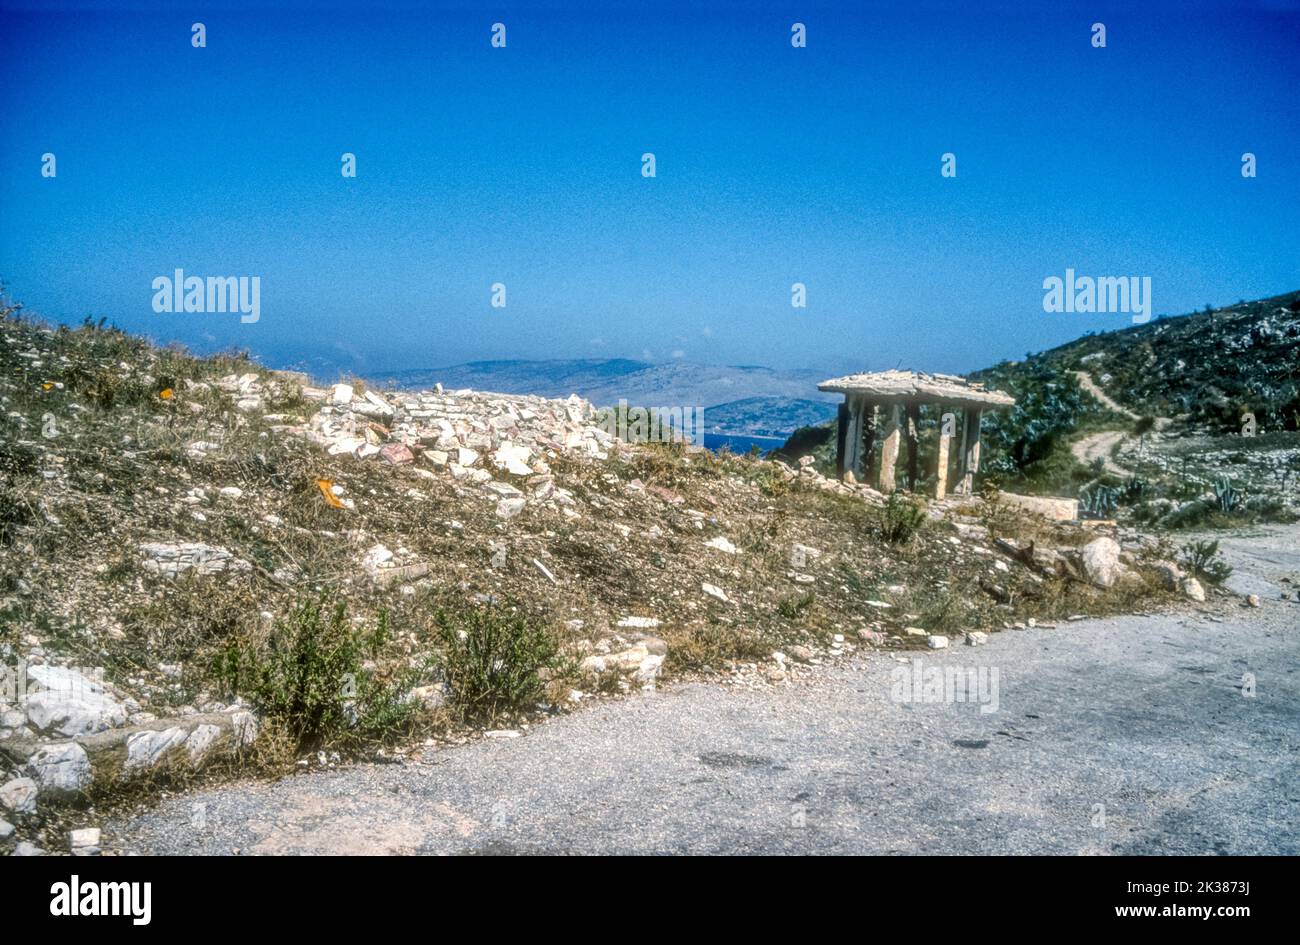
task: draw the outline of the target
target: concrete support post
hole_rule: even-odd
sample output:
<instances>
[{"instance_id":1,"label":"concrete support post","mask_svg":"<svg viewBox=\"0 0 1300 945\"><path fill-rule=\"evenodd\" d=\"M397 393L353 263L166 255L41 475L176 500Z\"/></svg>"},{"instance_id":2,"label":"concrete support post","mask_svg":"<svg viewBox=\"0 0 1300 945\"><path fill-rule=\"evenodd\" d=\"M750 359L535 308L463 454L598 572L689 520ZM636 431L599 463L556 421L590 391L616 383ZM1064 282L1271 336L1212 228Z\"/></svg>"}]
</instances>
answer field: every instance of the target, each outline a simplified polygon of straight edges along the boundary
<instances>
[{"instance_id":1,"label":"concrete support post","mask_svg":"<svg viewBox=\"0 0 1300 945\"><path fill-rule=\"evenodd\" d=\"M901 407L897 404L893 404L888 407L888 420L886 425L881 454L879 480L879 492L890 493L895 490L895 469L901 437Z\"/></svg>"},{"instance_id":2,"label":"concrete support post","mask_svg":"<svg viewBox=\"0 0 1300 945\"><path fill-rule=\"evenodd\" d=\"M849 414L847 399L838 405L837 414L836 461L837 477L843 478L846 468L846 453L847 435L849 423Z\"/></svg>"},{"instance_id":3,"label":"concrete support post","mask_svg":"<svg viewBox=\"0 0 1300 945\"><path fill-rule=\"evenodd\" d=\"M907 467L908 491L915 492L920 476L919 459L920 455L919 438L919 405L910 402L905 409L905 436L908 450Z\"/></svg>"},{"instance_id":4,"label":"concrete support post","mask_svg":"<svg viewBox=\"0 0 1300 945\"><path fill-rule=\"evenodd\" d=\"M979 471L980 448L980 429L983 411L979 408L966 408L964 412L963 447L962 467L963 473L960 493L968 495L973 493L973 476Z\"/></svg>"},{"instance_id":5,"label":"concrete support post","mask_svg":"<svg viewBox=\"0 0 1300 945\"><path fill-rule=\"evenodd\" d=\"M935 498L941 500L946 497L947 491L948 469L952 435L945 427L943 407L940 405L939 439L937 449Z\"/></svg>"}]
</instances>

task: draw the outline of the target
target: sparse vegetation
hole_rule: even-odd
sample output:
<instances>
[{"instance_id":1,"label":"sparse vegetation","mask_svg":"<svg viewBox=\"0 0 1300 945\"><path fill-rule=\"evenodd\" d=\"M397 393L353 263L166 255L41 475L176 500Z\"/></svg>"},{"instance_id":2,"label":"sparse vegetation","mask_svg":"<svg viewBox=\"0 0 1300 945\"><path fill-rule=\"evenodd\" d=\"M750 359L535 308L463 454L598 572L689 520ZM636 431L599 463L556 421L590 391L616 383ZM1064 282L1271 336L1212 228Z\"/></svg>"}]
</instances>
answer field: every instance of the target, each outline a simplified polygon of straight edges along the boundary
<instances>
[{"instance_id":1,"label":"sparse vegetation","mask_svg":"<svg viewBox=\"0 0 1300 945\"><path fill-rule=\"evenodd\" d=\"M420 672L403 669L381 678L367 662L379 656L389 638L388 618L382 612L372 624L350 621L345 602L316 597L299 603L263 637L247 636L231 641L215 666L215 677L234 696L246 697L266 718L275 719L300 750L353 745L370 741L388 741L410 732L420 707L406 695L420 679Z\"/></svg>"},{"instance_id":2,"label":"sparse vegetation","mask_svg":"<svg viewBox=\"0 0 1300 945\"><path fill-rule=\"evenodd\" d=\"M1181 560L1191 574L1196 577L1203 578L1212 584L1220 585L1231 575L1233 569L1223 559L1217 540L1191 542L1183 546Z\"/></svg>"},{"instance_id":3,"label":"sparse vegetation","mask_svg":"<svg viewBox=\"0 0 1300 945\"><path fill-rule=\"evenodd\" d=\"M877 512L877 527L880 537L889 544L898 545L910 542L923 528L927 520L926 506L921 499L898 492L893 492Z\"/></svg>"},{"instance_id":4,"label":"sparse vegetation","mask_svg":"<svg viewBox=\"0 0 1300 945\"><path fill-rule=\"evenodd\" d=\"M436 615L437 639L440 646L440 665L453 710L462 720L491 722L507 712L532 712L545 693L547 683L561 673L573 671L561 657L558 643L541 622L522 613L483 605L451 612L443 610Z\"/></svg>"}]
</instances>

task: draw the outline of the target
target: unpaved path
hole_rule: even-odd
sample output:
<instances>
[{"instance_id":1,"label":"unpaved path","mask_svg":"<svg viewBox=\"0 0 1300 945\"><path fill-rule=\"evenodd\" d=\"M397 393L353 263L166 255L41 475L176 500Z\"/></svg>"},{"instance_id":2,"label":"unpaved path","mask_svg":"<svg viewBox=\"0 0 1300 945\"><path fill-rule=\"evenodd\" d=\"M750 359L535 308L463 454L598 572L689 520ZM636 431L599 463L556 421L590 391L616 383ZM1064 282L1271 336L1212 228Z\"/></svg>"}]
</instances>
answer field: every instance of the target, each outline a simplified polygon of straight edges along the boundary
<instances>
[{"instance_id":1,"label":"unpaved path","mask_svg":"<svg viewBox=\"0 0 1300 945\"><path fill-rule=\"evenodd\" d=\"M109 847L144 853L1193 853L1300 854L1300 602L1278 600L1282 575L1300 575L1300 529L1292 525L1224 542L1239 574L1266 597L1260 610L1232 601L1183 613L1067 623L1058 628L996 633L985 647L915 653L922 666L998 670L997 711L981 712L978 704L895 702L891 697L900 663L876 653L849 666L816 670L808 682L787 688L751 691L701 683L603 705L556 720L523 737L428 752L419 762L300 775L277 782L233 785L172 799L132 821L109 824Z\"/></svg>"},{"instance_id":2,"label":"unpaved path","mask_svg":"<svg viewBox=\"0 0 1300 945\"><path fill-rule=\"evenodd\" d=\"M1123 431L1105 431L1086 436L1071 445L1071 451L1077 461L1090 467L1096 459L1101 459L1106 472L1125 477L1131 474L1129 470L1115 462L1112 455L1118 445L1128 439L1128 434Z\"/></svg>"},{"instance_id":3,"label":"unpaved path","mask_svg":"<svg viewBox=\"0 0 1300 945\"><path fill-rule=\"evenodd\" d=\"M1102 459L1105 471L1118 476L1129 476L1133 471L1115 462L1113 456L1119 446L1130 438L1129 431L1103 431L1089 435L1072 444L1070 449L1077 461L1090 466L1098 458ZM1074 370L1073 374L1082 388L1108 409L1134 421L1140 420L1140 416L1112 399L1093 379L1088 372ZM1169 427L1173 420L1166 417L1156 417L1154 427L1157 433Z\"/></svg>"}]
</instances>

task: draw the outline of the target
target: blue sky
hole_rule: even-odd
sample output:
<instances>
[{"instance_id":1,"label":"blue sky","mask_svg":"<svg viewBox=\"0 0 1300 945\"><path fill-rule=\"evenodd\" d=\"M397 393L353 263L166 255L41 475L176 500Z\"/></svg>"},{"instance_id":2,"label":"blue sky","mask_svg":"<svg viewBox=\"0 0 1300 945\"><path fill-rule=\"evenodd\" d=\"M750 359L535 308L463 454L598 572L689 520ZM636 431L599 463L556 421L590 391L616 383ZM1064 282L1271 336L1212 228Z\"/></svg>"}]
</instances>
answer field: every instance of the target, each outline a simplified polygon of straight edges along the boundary
<instances>
[{"instance_id":1,"label":"blue sky","mask_svg":"<svg viewBox=\"0 0 1300 945\"><path fill-rule=\"evenodd\" d=\"M1125 5L1018 4L612 3L281 5L278 12L246 4L0 3L0 115L0 277L29 308L54 321L104 315L122 327L207 350L241 346L270 364L381 371L489 358L623 357L796 367L967 370L1129 322L1125 314L1046 314L1042 280L1065 272L1151 277L1155 312L1172 314L1300 288L1300 13L1297 3ZM180 267L192 275L259 275L262 318L254 325L227 314L154 313L151 281ZM790 47L790 23L807 24L808 48ZM790 307L791 283L807 284L808 308ZM191 48L190 23L206 24L207 48ZM340 176L341 153L357 154L358 177ZM1092 48L1090 24L1106 23L1107 48ZM507 24L507 48L489 46L495 21ZM956 154L957 178L940 177L942 153ZM1257 155L1258 177L1241 177L1241 154ZM658 177L642 178L640 156L654 151ZM506 308L489 306L494 281L507 285ZM57 178L40 176L43 153L57 155Z\"/></svg>"}]
</instances>

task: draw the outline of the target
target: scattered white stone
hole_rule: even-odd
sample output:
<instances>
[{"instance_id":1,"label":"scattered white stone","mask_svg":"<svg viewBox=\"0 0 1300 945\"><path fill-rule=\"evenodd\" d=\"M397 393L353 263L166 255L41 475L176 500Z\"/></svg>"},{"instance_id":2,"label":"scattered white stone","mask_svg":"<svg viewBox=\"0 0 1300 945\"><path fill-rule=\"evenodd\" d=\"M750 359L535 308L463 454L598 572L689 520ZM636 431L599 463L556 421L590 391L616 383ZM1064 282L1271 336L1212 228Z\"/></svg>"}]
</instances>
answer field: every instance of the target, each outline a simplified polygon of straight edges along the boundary
<instances>
[{"instance_id":1,"label":"scattered white stone","mask_svg":"<svg viewBox=\"0 0 1300 945\"><path fill-rule=\"evenodd\" d=\"M88 756L83 748L75 742L66 742L43 745L35 750L26 763L27 770L38 785L40 792L55 795L67 795L82 792L92 781L92 771Z\"/></svg>"},{"instance_id":2,"label":"scattered white stone","mask_svg":"<svg viewBox=\"0 0 1300 945\"><path fill-rule=\"evenodd\" d=\"M100 853L101 832L99 828L91 827L73 830L69 832L69 842L70 852L76 856L94 856Z\"/></svg>"},{"instance_id":3,"label":"scattered white stone","mask_svg":"<svg viewBox=\"0 0 1300 945\"><path fill-rule=\"evenodd\" d=\"M369 572L374 573L389 565L395 557L394 552L381 544L376 544L368 550L362 560L363 567Z\"/></svg>"},{"instance_id":4,"label":"scattered white stone","mask_svg":"<svg viewBox=\"0 0 1300 945\"><path fill-rule=\"evenodd\" d=\"M807 567L809 561L816 561L821 555L820 549L797 543L792 546L790 554L790 564L792 568L801 569Z\"/></svg>"},{"instance_id":5,"label":"scattered white stone","mask_svg":"<svg viewBox=\"0 0 1300 945\"><path fill-rule=\"evenodd\" d=\"M736 546L725 537L719 536L707 541L705 546L730 554L737 554L738 550Z\"/></svg>"},{"instance_id":6,"label":"scattered white stone","mask_svg":"<svg viewBox=\"0 0 1300 945\"><path fill-rule=\"evenodd\" d=\"M37 803L38 787L36 782L30 778L22 777L10 780L0 787L0 805L13 814L24 815L35 812Z\"/></svg>"},{"instance_id":7,"label":"scattered white stone","mask_svg":"<svg viewBox=\"0 0 1300 945\"><path fill-rule=\"evenodd\" d=\"M721 588L704 581L702 588L705 593L723 602L729 602L729 598Z\"/></svg>"},{"instance_id":8,"label":"scattered white stone","mask_svg":"<svg viewBox=\"0 0 1300 945\"><path fill-rule=\"evenodd\" d=\"M1082 566L1087 578L1098 587L1109 588L1113 586L1119 577L1121 568L1120 559L1120 546L1112 538L1101 536L1088 543L1082 550Z\"/></svg>"},{"instance_id":9,"label":"scattered white stone","mask_svg":"<svg viewBox=\"0 0 1300 945\"><path fill-rule=\"evenodd\" d=\"M981 631L968 631L965 636L967 645L972 646L976 646L985 644L988 638L988 634Z\"/></svg>"},{"instance_id":10,"label":"scattered white stone","mask_svg":"<svg viewBox=\"0 0 1300 945\"><path fill-rule=\"evenodd\" d=\"M928 646L932 649L941 649L948 648L949 644L949 640L947 636L937 635L929 635L927 640Z\"/></svg>"},{"instance_id":11,"label":"scattered white stone","mask_svg":"<svg viewBox=\"0 0 1300 945\"><path fill-rule=\"evenodd\" d=\"M627 616L617 620L617 626L621 628L650 629L656 628L660 626L662 622L660 619L651 617L631 616Z\"/></svg>"},{"instance_id":12,"label":"scattered white stone","mask_svg":"<svg viewBox=\"0 0 1300 945\"><path fill-rule=\"evenodd\" d=\"M555 577L545 565L541 563L538 559L534 558L532 562L537 569L553 584L559 584Z\"/></svg>"},{"instance_id":13,"label":"scattered white stone","mask_svg":"<svg viewBox=\"0 0 1300 945\"><path fill-rule=\"evenodd\" d=\"M1195 577L1188 577L1182 583L1182 591L1185 596L1190 599L1197 602L1204 602L1206 599L1206 592L1202 584Z\"/></svg>"}]
</instances>

